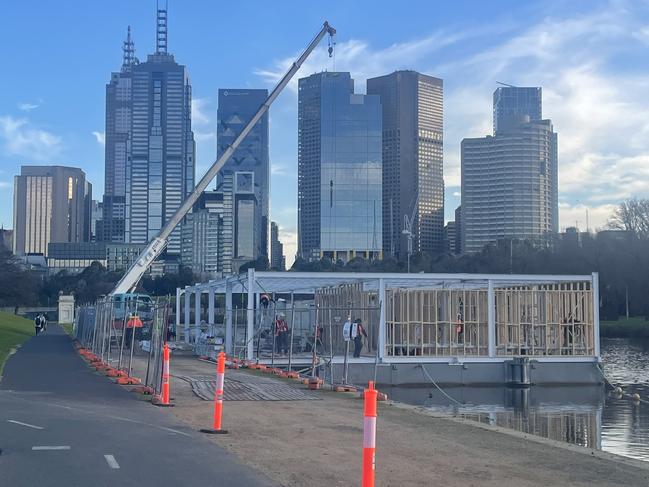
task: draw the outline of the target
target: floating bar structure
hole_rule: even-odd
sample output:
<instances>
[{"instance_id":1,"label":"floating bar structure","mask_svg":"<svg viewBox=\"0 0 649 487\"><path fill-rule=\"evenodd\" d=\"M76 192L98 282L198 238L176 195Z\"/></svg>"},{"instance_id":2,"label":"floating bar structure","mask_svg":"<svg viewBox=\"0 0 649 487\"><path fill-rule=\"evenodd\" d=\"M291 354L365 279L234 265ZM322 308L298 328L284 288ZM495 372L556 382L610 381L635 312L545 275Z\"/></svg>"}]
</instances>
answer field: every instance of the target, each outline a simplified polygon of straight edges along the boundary
<instances>
[{"instance_id":1,"label":"floating bar structure","mask_svg":"<svg viewBox=\"0 0 649 487\"><path fill-rule=\"evenodd\" d=\"M287 365L286 357L276 353L272 326L276 317L283 313L291 329L291 366L308 367L317 358L319 367L327 367L333 383L341 376L345 355L354 345L345 342L343 331L345 321L360 319L367 334L360 357L348 357L350 382L362 383L375 378L379 384L394 385L436 383L450 385L509 385L524 388L532 384L591 384L601 382L599 340L598 275L521 275L451 274L257 272L250 268L246 274L225 277L177 289L176 302L176 325L187 343L195 343L205 353L215 354L219 348L246 359L283 366ZM214 347L199 345L201 332L222 337ZM269 306L259 299L264 294L271 297Z\"/></svg>"}]
</instances>

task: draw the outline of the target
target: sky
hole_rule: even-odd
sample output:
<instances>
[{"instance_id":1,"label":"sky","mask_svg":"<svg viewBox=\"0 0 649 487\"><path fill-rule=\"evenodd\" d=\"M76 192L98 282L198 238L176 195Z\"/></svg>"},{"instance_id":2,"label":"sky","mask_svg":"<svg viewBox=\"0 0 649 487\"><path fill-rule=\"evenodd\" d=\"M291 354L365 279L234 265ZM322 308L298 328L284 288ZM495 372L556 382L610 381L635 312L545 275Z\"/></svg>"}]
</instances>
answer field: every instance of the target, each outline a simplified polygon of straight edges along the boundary
<instances>
[{"instance_id":1,"label":"sky","mask_svg":"<svg viewBox=\"0 0 649 487\"><path fill-rule=\"evenodd\" d=\"M296 251L297 205L297 78L324 70L351 71L357 92L365 92L365 79L403 69L412 69L444 79L444 145L445 213L448 221L460 200L460 143L462 138L486 136L492 132L492 94L498 83L543 87L543 117L551 119L559 140L559 181L560 227L601 228L618 202L629 197L649 197L649 1L548 0L536 1L345 1L309 2L289 0L279 1L215 2L210 0L169 0L169 51L188 68L193 88L193 126L197 143L197 180L215 159L217 92L218 88L271 88L327 19L338 31L334 58L328 58L324 41L270 109L271 218L278 222L289 265ZM131 24L137 56L142 60L155 49L155 0L68 0L64 2L0 0L0 53L3 61L0 79L0 225L12 229L13 178L24 164L55 164L82 167L92 185L95 200L103 195L105 85L121 64L121 44Z\"/></svg>"}]
</instances>

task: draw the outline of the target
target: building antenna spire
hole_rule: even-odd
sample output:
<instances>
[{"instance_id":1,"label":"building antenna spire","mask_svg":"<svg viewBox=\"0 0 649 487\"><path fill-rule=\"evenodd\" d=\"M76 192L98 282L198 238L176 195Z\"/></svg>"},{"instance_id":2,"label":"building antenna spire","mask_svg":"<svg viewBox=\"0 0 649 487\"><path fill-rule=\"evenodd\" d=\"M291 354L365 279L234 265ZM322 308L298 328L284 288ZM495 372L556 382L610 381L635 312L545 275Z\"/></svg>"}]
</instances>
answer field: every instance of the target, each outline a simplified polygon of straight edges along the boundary
<instances>
[{"instance_id":1,"label":"building antenna spire","mask_svg":"<svg viewBox=\"0 0 649 487\"><path fill-rule=\"evenodd\" d=\"M134 43L131 36L131 27L129 24L127 31L127 37L123 44L122 51L123 49L123 58L122 71L129 71L132 65L137 64L137 60L135 57L135 52Z\"/></svg>"},{"instance_id":2,"label":"building antenna spire","mask_svg":"<svg viewBox=\"0 0 649 487\"><path fill-rule=\"evenodd\" d=\"M167 38L168 34L167 23L167 12L168 4L167 0L165 0L164 4L164 8L160 8L160 2L161 1L157 0L157 17L156 40L156 54L167 54Z\"/></svg>"}]
</instances>

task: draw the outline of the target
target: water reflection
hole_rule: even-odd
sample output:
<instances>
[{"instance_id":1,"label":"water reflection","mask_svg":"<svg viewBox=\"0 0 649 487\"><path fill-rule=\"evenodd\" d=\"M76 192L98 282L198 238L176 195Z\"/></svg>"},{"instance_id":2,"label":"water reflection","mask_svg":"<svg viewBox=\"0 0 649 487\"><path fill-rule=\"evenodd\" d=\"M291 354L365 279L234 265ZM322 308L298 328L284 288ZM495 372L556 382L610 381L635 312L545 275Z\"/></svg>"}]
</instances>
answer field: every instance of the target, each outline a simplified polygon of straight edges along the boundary
<instances>
[{"instance_id":1,"label":"water reflection","mask_svg":"<svg viewBox=\"0 0 649 487\"><path fill-rule=\"evenodd\" d=\"M444 389L453 402L432 386L428 388L411 388L393 387L386 391L392 399L411 404L424 406L438 412L512 429L546 438L618 454L642 460L649 461L649 403L638 404L627 398L608 393L601 386L561 387L547 387L535 386L528 389L511 389L503 387L453 387ZM639 393L642 398L649 400L649 340L602 339L602 358L606 375L630 394Z\"/></svg>"}]
</instances>

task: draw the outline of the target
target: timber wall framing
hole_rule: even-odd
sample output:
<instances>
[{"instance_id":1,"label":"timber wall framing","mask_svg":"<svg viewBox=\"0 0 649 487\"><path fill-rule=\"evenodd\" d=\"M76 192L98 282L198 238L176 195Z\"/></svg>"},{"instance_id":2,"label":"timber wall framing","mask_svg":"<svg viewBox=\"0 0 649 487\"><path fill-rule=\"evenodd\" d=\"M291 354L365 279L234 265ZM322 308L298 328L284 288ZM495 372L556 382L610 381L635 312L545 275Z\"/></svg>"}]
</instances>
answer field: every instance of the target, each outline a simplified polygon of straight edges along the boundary
<instances>
[{"instance_id":1,"label":"timber wall framing","mask_svg":"<svg viewBox=\"0 0 649 487\"><path fill-rule=\"evenodd\" d=\"M593 295L590 282L575 282L498 288L494 288L495 344L495 354L502 357L521 356L595 356ZM460 356L489 357L489 293L486 288L455 289L386 289L386 337L385 356L455 357Z\"/></svg>"}]
</instances>

